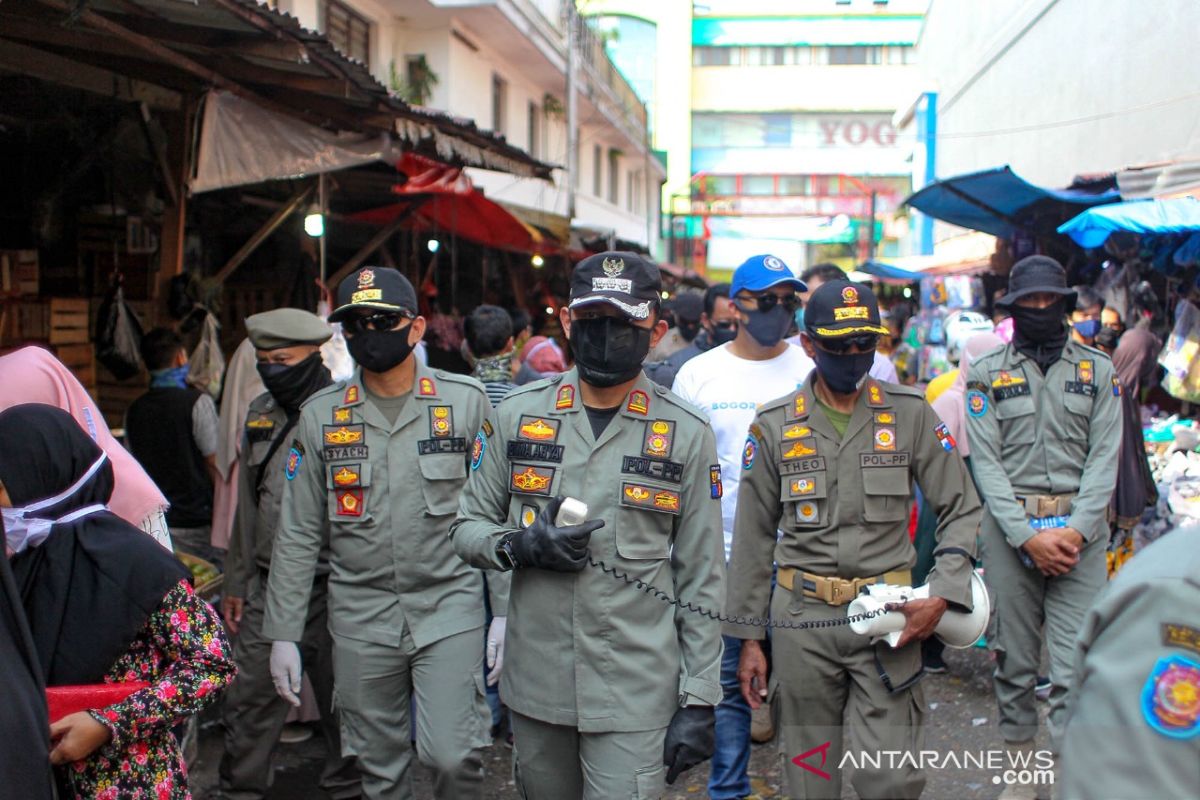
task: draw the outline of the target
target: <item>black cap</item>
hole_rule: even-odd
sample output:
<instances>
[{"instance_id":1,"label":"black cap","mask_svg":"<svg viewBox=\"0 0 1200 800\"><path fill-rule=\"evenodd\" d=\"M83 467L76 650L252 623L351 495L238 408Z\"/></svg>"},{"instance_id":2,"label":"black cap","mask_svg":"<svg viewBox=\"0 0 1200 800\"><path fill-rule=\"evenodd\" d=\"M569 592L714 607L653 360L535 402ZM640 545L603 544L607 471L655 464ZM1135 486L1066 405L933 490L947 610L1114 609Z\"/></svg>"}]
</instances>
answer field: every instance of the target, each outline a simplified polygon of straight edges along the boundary
<instances>
[{"instance_id":1,"label":"black cap","mask_svg":"<svg viewBox=\"0 0 1200 800\"><path fill-rule=\"evenodd\" d=\"M636 253L615 251L592 255L579 262L572 273L569 308L575 308L596 303L607 303L617 308L627 317L637 320L647 319L652 309L659 304L662 285L660 273L657 266Z\"/></svg>"},{"instance_id":2,"label":"black cap","mask_svg":"<svg viewBox=\"0 0 1200 800\"><path fill-rule=\"evenodd\" d=\"M1010 273L1008 291L1003 297L996 301L997 306L1007 308L1020 298L1033 293L1050 293L1060 295L1066 299L1067 312L1074 309L1077 297L1076 292L1067 285L1066 273L1061 264L1054 259L1044 255L1034 255L1023 258L1014 265Z\"/></svg>"},{"instance_id":3,"label":"black cap","mask_svg":"<svg viewBox=\"0 0 1200 800\"><path fill-rule=\"evenodd\" d=\"M698 322L704 311L704 299L703 294L693 291L683 291L676 296L673 310L675 319L692 322Z\"/></svg>"},{"instance_id":4,"label":"black cap","mask_svg":"<svg viewBox=\"0 0 1200 800\"><path fill-rule=\"evenodd\" d=\"M877 300L870 288L865 285L843 280L834 280L821 285L811 293L804 309L804 328L808 335L819 338L838 338L851 335L872 334L886 335L890 332L882 324Z\"/></svg>"},{"instance_id":5,"label":"black cap","mask_svg":"<svg viewBox=\"0 0 1200 800\"><path fill-rule=\"evenodd\" d=\"M382 267L363 267L342 280L338 288L338 306L329 317L329 322L341 322L351 312L357 309L398 312L416 317L418 308L416 294L410 281L396 269Z\"/></svg>"}]
</instances>

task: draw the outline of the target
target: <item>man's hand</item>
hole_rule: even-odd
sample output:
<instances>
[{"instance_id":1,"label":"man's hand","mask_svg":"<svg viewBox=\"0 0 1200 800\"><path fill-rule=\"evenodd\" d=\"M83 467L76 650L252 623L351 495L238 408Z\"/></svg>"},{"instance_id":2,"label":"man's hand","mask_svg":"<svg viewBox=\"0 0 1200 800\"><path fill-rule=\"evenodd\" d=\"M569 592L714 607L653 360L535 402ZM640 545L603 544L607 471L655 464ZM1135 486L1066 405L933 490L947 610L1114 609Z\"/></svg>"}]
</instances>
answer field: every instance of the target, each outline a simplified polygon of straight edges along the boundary
<instances>
[{"instance_id":1,"label":"man's hand","mask_svg":"<svg viewBox=\"0 0 1200 800\"><path fill-rule=\"evenodd\" d=\"M1039 570L1046 576L1056 576L1066 574L1079 562L1079 549L1068 537L1055 532L1061 529L1047 529L1037 533L1024 543L1023 547Z\"/></svg>"},{"instance_id":2,"label":"man's hand","mask_svg":"<svg viewBox=\"0 0 1200 800\"><path fill-rule=\"evenodd\" d=\"M503 668L506 630L506 616L494 616L487 634L486 653L486 664L490 671L486 674L486 682L488 686L493 686L498 682Z\"/></svg>"},{"instance_id":3,"label":"man's hand","mask_svg":"<svg viewBox=\"0 0 1200 800\"><path fill-rule=\"evenodd\" d=\"M1077 530L1070 527L1054 528L1051 531L1061 536L1071 543L1078 550L1082 550L1084 543L1084 536Z\"/></svg>"},{"instance_id":4,"label":"man's hand","mask_svg":"<svg viewBox=\"0 0 1200 800\"><path fill-rule=\"evenodd\" d=\"M565 572L579 572L587 565L588 545L592 532L604 526L603 520L590 520L578 525L558 527L553 523L565 498L557 497L540 512L530 527L514 532L511 541L511 548L517 564L520 568L532 567Z\"/></svg>"},{"instance_id":5,"label":"man's hand","mask_svg":"<svg viewBox=\"0 0 1200 800\"><path fill-rule=\"evenodd\" d=\"M269 669L276 692L291 705L298 708L301 704L299 696L302 676L301 657L297 644L289 641L273 641L269 661Z\"/></svg>"},{"instance_id":6,"label":"man's hand","mask_svg":"<svg viewBox=\"0 0 1200 800\"><path fill-rule=\"evenodd\" d=\"M665 735L663 763L667 768L666 783L673 784L680 774L712 757L715 747L715 709L711 706L691 706L680 708L675 712Z\"/></svg>"},{"instance_id":7,"label":"man's hand","mask_svg":"<svg viewBox=\"0 0 1200 800\"><path fill-rule=\"evenodd\" d=\"M891 603L886 606L887 610L900 612L904 615L906 622L900 638L895 646L898 650L914 640L924 640L933 634L947 608L947 601L940 597L931 597L923 599L916 599L903 603Z\"/></svg>"},{"instance_id":8,"label":"man's hand","mask_svg":"<svg viewBox=\"0 0 1200 800\"><path fill-rule=\"evenodd\" d=\"M768 695L767 683L767 662L760 643L756 640L744 640L738 664L737 675L743 696L752 709L757 710Z\"/></svg>"},{"instance_id":9,"label":"man's hand","mask_svg":"<svg viewBox=\"0 0 1200 800\"><path fill-rule=\"evenodd\" d=\"M50 736L53 747L50 753L51 764L58 766L86 758L109 741L111 737L110 730L85 711L71 714L50 725Z\"/></svg>"},{"instance_id":10,"label":"man's hand","mask_svg":"<svg viewBox=\"0 0 1200 800\"><path fill-rule=\"evenodd\" d=\"M238 632L244 608L244 598L227 595L222 598L221 611L226 626L230 633L236 635Z\"/></svg>"}]
</instances>

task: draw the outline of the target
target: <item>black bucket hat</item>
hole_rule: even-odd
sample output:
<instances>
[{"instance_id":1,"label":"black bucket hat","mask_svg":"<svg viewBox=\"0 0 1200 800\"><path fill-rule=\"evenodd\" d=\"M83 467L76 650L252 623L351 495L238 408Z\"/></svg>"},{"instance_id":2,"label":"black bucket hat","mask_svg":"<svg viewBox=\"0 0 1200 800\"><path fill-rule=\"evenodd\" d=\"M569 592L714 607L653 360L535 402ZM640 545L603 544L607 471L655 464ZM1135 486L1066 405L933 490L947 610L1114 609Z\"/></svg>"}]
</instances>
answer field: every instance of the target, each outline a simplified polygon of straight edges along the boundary
<instances>
[{"instance_id":1,"label":"black bucket hat","mask_svg":"<svg viewBox=\"0 0 1200 800\"><path fill-rule=\"evenodd\" d=\"M1077 297L1077 293L1067 285L1066 271L1061 264L1054 259L1044 255L1034 255L1023 258L1014 265L1010 273L1008 291L1003 297L996 301L996 305L1006 309L1022 297L1036 293L1050 293L1064 297L1067 313L1074 309Z\"/></svg>"}]
</instances>

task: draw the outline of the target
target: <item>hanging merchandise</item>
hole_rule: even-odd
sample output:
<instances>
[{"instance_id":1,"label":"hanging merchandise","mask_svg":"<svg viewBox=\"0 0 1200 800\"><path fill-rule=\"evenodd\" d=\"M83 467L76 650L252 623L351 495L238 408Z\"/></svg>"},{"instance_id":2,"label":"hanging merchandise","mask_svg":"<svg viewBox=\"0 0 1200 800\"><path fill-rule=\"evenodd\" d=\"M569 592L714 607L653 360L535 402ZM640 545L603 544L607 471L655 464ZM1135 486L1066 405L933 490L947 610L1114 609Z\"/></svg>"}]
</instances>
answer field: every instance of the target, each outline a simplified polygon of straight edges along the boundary
<instances>
[{"instance_id":1,"label":"hanging merchandise","mask_svg":"<svg viewBox=\"0 0 1200 800\"><path fill-rule=\"evenodd\" d=\"M219 325L213 313L206 312L200 341L189 359L188 383L196 388L206 392L216 400L220 397L222 380L225 370L225 360L221 349L219 337Z\"/></svg>"},{"instance_id":2,"label":"hanging merchandise","mask_svg":"<svg viewBox=\"0 0 1200 800\"><path fill-rule=\"evenodd\" d=\"M1175 325L1159 358L1159 362L1166 372L1163 383L1164 389L1175 398L1192 403L1200 402L1200 310L1186 300L1181 300L1175 308Z\"/></svg>"},{"instance_id":3,"label":"hanging merchandise","mask_svg":"<svg viewBox=\"0 0 1200 800\"><path fill-rule=\"evenodd\" d=\"M97 359L119 380L125 380L138 374L142 366L140 351L143 330L133 311L124 300L121 276L117 275L112 289L99 307L95 334L95 349Z\"/></svg>"}]
</instances>

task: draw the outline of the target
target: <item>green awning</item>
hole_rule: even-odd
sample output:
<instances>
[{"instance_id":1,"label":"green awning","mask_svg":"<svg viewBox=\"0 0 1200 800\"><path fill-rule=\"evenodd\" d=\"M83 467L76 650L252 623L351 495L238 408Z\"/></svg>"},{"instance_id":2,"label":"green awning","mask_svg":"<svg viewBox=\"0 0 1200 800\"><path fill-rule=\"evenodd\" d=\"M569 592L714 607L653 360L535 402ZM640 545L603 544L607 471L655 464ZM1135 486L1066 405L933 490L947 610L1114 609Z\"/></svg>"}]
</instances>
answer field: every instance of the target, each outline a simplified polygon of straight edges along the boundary
<instances>
[{"instance_id":1,"label":"green awning","mask_svg":"<svg viewBox=\"0 0 1200 800\"><path fill-rule=\"evenodd\" d=\"M922 23L921 15L881 15L877 16L840 16L737 18L694 18L692 25L692 46L847 46L912 45L916 43Z\"/></svg>"}]
</instances>

